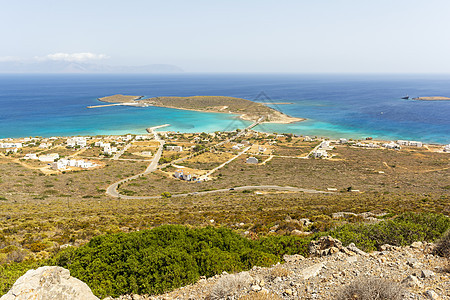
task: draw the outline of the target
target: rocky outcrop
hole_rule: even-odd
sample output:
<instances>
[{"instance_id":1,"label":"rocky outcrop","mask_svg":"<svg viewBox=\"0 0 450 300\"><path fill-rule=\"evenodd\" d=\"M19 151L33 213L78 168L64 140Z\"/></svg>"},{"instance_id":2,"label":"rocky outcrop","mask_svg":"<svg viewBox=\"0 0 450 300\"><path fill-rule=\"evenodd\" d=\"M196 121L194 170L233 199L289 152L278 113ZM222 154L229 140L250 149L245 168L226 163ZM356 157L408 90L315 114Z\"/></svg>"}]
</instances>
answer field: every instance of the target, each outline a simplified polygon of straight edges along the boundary
<instances>
[{"instance_id":1,"label":"rocky outcrop","mask_svg":"<svg viewBox=\"0 0 450 300\"><path fill-rule=\"evenodd\" d=\"M51 299L66 300L80 299L87 300L99 300L93 294L89 287L83 282L71 276L69 270L55 266L45 266L35 270L33 269L28 271L16 281L8 293L1 297L0 300L26 300L30 299L43 300Z\"/></svg>"}]
</instances>

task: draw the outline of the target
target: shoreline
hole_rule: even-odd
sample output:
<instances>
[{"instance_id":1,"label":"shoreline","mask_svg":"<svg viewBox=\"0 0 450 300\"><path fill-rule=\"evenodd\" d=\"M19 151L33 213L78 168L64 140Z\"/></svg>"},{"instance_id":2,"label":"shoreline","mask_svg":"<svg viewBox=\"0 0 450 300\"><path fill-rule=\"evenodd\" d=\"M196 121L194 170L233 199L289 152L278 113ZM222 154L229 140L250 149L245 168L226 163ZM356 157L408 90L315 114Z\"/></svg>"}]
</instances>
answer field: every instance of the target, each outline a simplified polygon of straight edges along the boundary
<instances>
[{"instance_id":1,"label":"shoreline","mask_svg":"<svg viewBox=\"0 0 450 300\"><path fill-rule=\"evenodd\" d=\"M97 108L111 106L127 105L134 106L139 106L140 103L144 107L151 106L192 111L200 112L225 113L238 115L240 119L247 121L254 122L264 115L258 114L249 115L247 112L239 113L240 112L235 113L230 110L226 111L229 107L225 105L219 109L215 106L208 106L214 108L210 110L206 109L197 109L173 106L155 103L155 99L159 99L160 97L149 98L141 100L145 96L137 96L117 94L96 99L100 101L110 103L106 105L88 106L88 108ZM289 124L304 121L308 119L302 118L292 117L282 112L268 106L263 103L237 98L232 99L239 99L239 101L248 101L254 104L261 105L270 111L265 117L272 120L262 122L268 124ZM276 104L293 104L286 102L273 103ZM206 96L214 98L223 96ZM188 99L194 97L179 97ZM233 97L224 97L228 99Z\"/></svg>"},{"instance_id":2,"label":"shoreline","mask_svg":"<svg viewBox=\"0 0 450 300\"><path fill-rule=\"evenodd\" d=\"M181 110L192 111L206 113L218 113L232 115L238 116L241 120L252 122L255 122L254 118L248 117L244 114L235 113L231 113L220 111L216 111L198 110L194 109L184 108L169 106L164 106L152 104L149 105L149 106L165 108ZM285 119L274 121L265 121L261 123L264 124L266 123L269 124L271 123L274 124L287 124L305 121L308 119L302 118L292 117L284 114L284 113L277 111L279 113L283 115Z\"/></svg>"}]
</instances>

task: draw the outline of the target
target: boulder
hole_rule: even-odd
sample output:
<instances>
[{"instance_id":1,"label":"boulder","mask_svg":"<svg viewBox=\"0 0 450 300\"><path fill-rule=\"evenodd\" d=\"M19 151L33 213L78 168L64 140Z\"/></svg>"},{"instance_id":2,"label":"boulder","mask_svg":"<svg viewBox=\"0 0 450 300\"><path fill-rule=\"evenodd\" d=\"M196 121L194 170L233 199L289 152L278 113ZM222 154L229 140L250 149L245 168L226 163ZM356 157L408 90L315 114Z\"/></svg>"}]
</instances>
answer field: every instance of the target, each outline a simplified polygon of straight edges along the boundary
<instances>
[{"instance_id":1,"label":"boulder","mask_svg":"<svg viewBox=\"0 0 450 300\"><path fill-rule=\"evenodd\" d=\"M1 297L0 300L5 300L48 299L69 300L73 299L98 300L97 296L94 296L90 288L83 282L71 276L69 270L55 266L46 266L35 269L37 270L32 269L28 271L16 281L8 293Z\"/></svg>"},{"instance_id":2,"label":"boulder","mask_svg":"<svg viewBox=\"0 0 450 300\"><path fill-rule=\"evenodd\" d=\"M342 242L330 236L324 236L319 239L320 240L315 241L311 241L310 245L309 246L309 251L311 255L319 256L323 256L332 254L336 252L335 250L337 249L339 250L343 249ZM333 248L333 250L329 249Z\"/></svg>"}]
</instances>

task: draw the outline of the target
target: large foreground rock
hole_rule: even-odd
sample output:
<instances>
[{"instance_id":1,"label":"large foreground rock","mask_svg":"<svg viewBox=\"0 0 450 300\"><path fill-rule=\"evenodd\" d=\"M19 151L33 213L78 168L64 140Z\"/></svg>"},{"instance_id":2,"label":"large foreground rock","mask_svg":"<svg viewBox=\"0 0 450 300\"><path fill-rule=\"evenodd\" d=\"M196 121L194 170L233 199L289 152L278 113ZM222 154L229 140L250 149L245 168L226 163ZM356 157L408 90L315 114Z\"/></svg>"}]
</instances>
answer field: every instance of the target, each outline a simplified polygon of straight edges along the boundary
<instances>
[{"instance_id":1,"label":"large foreground rock","mask_svg":"<svg viewBox=\"0 0 450 300\"><path fill-rule=\"evenodd\" d=\"M77 299L90 300L99 300L93 294L89 287L83 282L71 276L69 270L60 267L52 266L45 266L35 270L33 269L28 271L16 281L10 291L0 298L0 300L25 300L29 299L42 300L50 299L67 300Z\"/></svg>"}]
</instances>

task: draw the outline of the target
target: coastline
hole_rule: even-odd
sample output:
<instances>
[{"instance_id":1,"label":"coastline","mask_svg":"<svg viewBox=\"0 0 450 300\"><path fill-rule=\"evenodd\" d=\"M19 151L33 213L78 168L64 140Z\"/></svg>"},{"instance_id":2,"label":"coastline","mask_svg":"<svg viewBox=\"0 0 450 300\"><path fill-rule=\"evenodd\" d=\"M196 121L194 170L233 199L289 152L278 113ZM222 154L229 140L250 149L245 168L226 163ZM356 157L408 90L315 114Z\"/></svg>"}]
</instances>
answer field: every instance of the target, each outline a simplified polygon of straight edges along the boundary
<instances>
[{"instance_id":1,"label":"coastline","mask_svg":"<svg viewBox=\"0 0 450 300\"><path fill-rule=\"evenodd\" d=\"M247 116L246 114L232 113L221 111L214 111L202 110L186 108L183 108L171 106L166 106L151 104L150 106L166 108L173 109L191 111L207 113L211 113L232 114L238 116L242 120L251 122L255 121L255 117ZM280 115L278 116L280 120L269 121L265 121L261 123L283 124L288 124L305 121L308 119L302 118L298 118L289 116L284 114L284 113L277 111Z\"/></svg>"},{"instance_id":2,"label":"coastline","mask_svg":"<svg viewBox=\"0 0 450 300\"><path fill-rule=\"evenodd\" d=\"M137 96L118 94L99 98L96 98L102 102L111 103L108 105L90 106L87 108L121 105L130 105L137 106L142 103L142 106L152 106L200 112L226 113L238 115L240 119L253 122L257 120L262 116L269 120L262 123L283 124L289 124L307 120L304 118L291 117L281 112L262 103L252 101L244 99L220 96L205 96L201 97L197 96L187 97L175 97L178 99L188 99L199 98L200 101L207 97L207 101L212 102L204 109L198 109L162 104L160 102L161 97L157 97L141 100L145 96ZM234 112L230 110L228 105L221 106L217 106L219 98L232 99L235 101L240 101L241 106L237 109L244 110L251 106L263 107L266 111L263 113L253 112L253 115L248 112ZM243 102L244 101L252 104L242 108ZM291 104L286 102L278 103L279 104Z\"/></svg>"}]
</instances>

